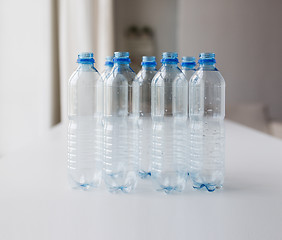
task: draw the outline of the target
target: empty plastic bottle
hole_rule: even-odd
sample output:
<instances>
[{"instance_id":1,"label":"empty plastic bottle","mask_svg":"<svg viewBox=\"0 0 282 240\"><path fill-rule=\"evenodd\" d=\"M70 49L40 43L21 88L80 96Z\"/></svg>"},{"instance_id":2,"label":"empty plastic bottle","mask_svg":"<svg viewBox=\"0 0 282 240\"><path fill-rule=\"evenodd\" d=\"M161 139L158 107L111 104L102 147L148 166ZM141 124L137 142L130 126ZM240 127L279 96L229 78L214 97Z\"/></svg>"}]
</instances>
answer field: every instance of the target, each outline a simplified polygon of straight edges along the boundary
<instances>
[{"instance_id":1,"label":"empty plastic bottle","mask_svg":"<svg viewBox=\"0 0 282 240\"><path fill-rule=\"evenodd\" d=\"M151 161L152 139L152 132L151 109L151 84L152 80L156 73L156 64L157 66L156 60L154 56L143 56L141 66L142 64L142 68L139 72L136 77L136 81L139 82L139 111L140 111L138 123L139 129L139 164L140 162L139 176L143 179L147 178L147 177L151 176Z\"/></svg>"},{"instance_id":2,"label":"empty plastic bottle","mask_svg":"<svg viewBox=\"0 0 282 240\"><path fill-rule=\"evenodd\" d=\"M71 187L86 190L96 188L100 185L102 178L102 140L103 136L102 119L102 113L99 109L100 104L98 97L98 93L103 89L100 75L94 67L94 62L93 53L79 53L77 61L79 65L77 69L70 78L68 86L68 115L69 119L68 134L68 173Z\"/></svg>"},{"instance_id":3,"label":"empty plastic bottle","mask_svg":"<svg viewBox=\"0 0 282 240\"><path fill-rule=\"evenodd\" d=\"M186 56L182 57L182 61L181 65L182 67L182 71L185 75L188 81L190 80L191 76L195 73L196 69L195 67L196 67L195 57L191 57Z\"/></svg>"},{"instance_id":4,"label":"empty plastic bottle","mask_svg":"<svg viewBox=\"0 0 282 240\"><path fill-rule=\"evenodd\" d=\"M101 78L103 82L105 82L105 80L109 75L111 72L113 68L114 63L113 62L113 57L111 56L107 56L106 59L105 63L105 67L102 73L101 74ZM103 90L100 92L98 94L99 101L103 103L97 107L99 107L99 111L103 112L104 111L103 107L104 109L104 83L103 85Z\"/></svg>"},{"instance_id":5,"label":"empty plastic bottle","mask_svg":"<svg viewBox=\"0 0 282 240\"><path fill-rule=\"evenodd\" d=\"M114 52L114 67L110 74L105 81L104 88L105 99L104 118L105 149L104 162L104 178L106 186L112 193L120 190L124 192L129 192L136 188L139 167L138 164L138 129L139 107L139 84L135 79L136 75L129 65L130 61L128 52Z\"/></svg>"},{"instance_id":6,"label":"empty plastic bottle","mask_svg":"<svg viewBox=\"0 0 282 240\"><path fill-rule=\"evenodd\" d=\"M224 128L225 106L225 82L222 76L215 66L216 61L214 53L200 53L199 67L190 80L189 85L189 111L191 130L191 160L190 175L193 182L193 187L199 189L204 187L209 191L213 191L217 188L221 188L224 180L224 159L225 141Z\"/></svg>"},{"instance_id":7,"label":"empty plastic bottle","mask_svg":"<svg viewBox=\"0 0 282 240\"><path fill-rule=\"evenodd\" d=\"M107 56L106 59L105 63L105 67L102 73L101 74L102 79L105 80L110 73L114 65L113 61L113 57L111 56Z\"/></svg>"},{"instance_id":8,"label":"empty plastic bottle","mask_svg":"<svg viewBox=\"0 0 282 240\"><path fill-rule=\"evenodd\" d=\"M195 73L196 69L195 67L196 67L195 57L185 56L183 58L182 56L182 61L181 65L182 67L182 71L186 77L186 78L189 84L189 81L192 75ZM190 155L190 143L188 139L187 149L187 155ZM189 86L188 87L188 112L189 110ZM190 125L188 128L188 137L189 139L190 133ZM190 160L189 158L188 165L188 171L190 168ZM189 123L189 118L188 120L188 125ZM189 171L187 174L189 175Z\"/></svg>"},{"instance_id":9,"label":"empty plastic bottle","mask_svg":"<svg viewBox=\"0 0 282 240\"><path fill-rule=\"evenodd\" d=\"M162 56L162 66L153 79L151 87L152 101L152 107L151 112L153 124L152 174L152 178L157 190L166 192L167 193L174 191L182 191L186 185L188 166L187 146L188 142L187 130L188 104L188 82L184 75L177 65L178 64L177 53L171 52L165 52Z\"/></svg>"}]
</instances>

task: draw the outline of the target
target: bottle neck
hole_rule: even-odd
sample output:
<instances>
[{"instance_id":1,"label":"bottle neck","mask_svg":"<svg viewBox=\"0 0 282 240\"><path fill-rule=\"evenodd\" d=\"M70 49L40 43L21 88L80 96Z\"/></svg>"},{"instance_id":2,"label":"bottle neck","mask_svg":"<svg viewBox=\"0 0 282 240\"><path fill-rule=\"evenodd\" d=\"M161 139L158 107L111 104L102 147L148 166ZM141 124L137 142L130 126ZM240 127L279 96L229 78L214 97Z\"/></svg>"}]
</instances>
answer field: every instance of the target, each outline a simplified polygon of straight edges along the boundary
<instances>
[{"instance_id":1,"label":"bottle neck","mask_svg":"<svg viewBox=\"0 0 282 240\"><path fill-rule=\"evenodd\" d=\"M142 70L151 71L155 71L156 69L156 67L154 66L142 66Z\"/></svg>"},{"instance_id":2,"label":"bottle neck","mask_svg":"<svg viewBox=\"0 0 282 240\"><path fill-rule=\"evenodd\" d=\"M182 70L187 71L191 70L195 71L196 70L194 66L190 67L186 66L182 66Z\"/></svg>"},{"instance_id":3,"label":"bottle neck","mask_svg":"<svg viewBox=\"0 0 282 240\"><path fill-rule=\"evenodd\" d=\"M120 62L118 63L114 63L114 67L123 68L129 68L129 63L124 63Z\"/></svg>"},{"instance_id":4,"label":"bottle neck","mask_svg":"<svg viewBox=\"0 0 282 240\"><path fill-rule=\"evenodd\" d=\"M173 62L168 62L161 64L165 67L173 68L177 68L178 64L177 66L177 63Z\"/></svg>"},{"instance_id":5,"label":"bottle neck","mask_svg":"<svg viewBox=\"0 0 282 240\"><path fill-rule=\"evenodd\" d=\"M83 63L79 63L78 66L79 69L87 70L88 69L93 69L94 68L94 64L92 63L87 64Z\"/></svg>"},{"instance_id":6,"label":"bottle neck","mask_svg":"<svg viewBox=\"0 0 282 240\"><path fill-rule=\"evenodd\" d=\"M201 63L199 66L200 69L207 70L216 70L215 63Z\"/></svg>"}]
</instances>

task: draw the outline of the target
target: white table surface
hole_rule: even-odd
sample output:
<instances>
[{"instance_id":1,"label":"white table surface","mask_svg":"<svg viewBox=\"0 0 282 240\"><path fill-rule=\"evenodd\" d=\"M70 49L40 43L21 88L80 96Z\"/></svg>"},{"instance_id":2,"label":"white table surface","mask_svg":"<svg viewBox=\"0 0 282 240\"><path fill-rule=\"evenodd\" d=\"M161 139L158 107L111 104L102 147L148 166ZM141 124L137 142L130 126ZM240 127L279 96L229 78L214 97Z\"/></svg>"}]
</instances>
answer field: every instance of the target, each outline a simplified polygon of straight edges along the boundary
<instances>
[{"instance_id":1,"label":"white table surface","mask_svg":"<svg viewBox=\"0 0 282 240\"><path fill-rule=\"evenodd\" d=\"M92 192L75 191L68 188L66 173L66 130L64 126L56 126L49 135L39 140L29 147L8 155L0 159L0 239L42 240L47 239L86 240L90 239L105 240L111 239L116 240L128 239L133 240L145 239L166 240L189 239L218 240L267 239L271 240L282 239L282 141L234 123L226 121L226 173L224 190L212 193L199 191L188 188L182 195L167 195L149 190L143 184L133 194L110 194L103 190Z\"/></svg>"}]
</instances>

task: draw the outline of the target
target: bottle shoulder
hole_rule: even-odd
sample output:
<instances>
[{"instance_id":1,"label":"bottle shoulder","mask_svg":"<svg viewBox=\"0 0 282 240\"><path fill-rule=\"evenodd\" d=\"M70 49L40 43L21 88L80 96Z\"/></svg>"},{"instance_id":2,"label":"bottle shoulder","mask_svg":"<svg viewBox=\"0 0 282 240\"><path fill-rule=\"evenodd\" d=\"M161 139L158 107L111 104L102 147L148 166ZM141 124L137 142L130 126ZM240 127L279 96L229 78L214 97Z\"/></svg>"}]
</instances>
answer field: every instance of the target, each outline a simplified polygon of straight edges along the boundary
<instances>
[{"instance_id":1,"label":"bottle shoulder","mask_svg":"<svg viewBox=\"0 0 282 240\"><path fill-rule=\"evenodd\" d=\"M195 85L205 83L211 83L221 85L225 85L225 81L223 77L219 71L217 69L213 70L208 70L198 69L192 76L189 81L189 84Z\"/></svg>"},{"instance_id":2,"label":"bottle shoulder","mask_svg":"<svg viewBox=\"0 0 282 240\"><path fill-rule=\"evenodd\" d=\"M101 76L97 70L85 71L79 68L75 70L69 79L69 83L70 85L74 85L78 83L78 82L93 81L99 81L101 77Z\"/></svg>"},{"instance_id":3,"label":"bottle shoulder","mask_svg":"<svg viewBox=\"0 0 282 240\"><path fill-rule=\"evenodd\" d=\"M105 78L105 83L111 85L115 83L127 82L130 83L138 80L134 80L136 79L136 75L135 73L130 67L126 68L122 67L124 68L115 67L108 75L106 79Z\"/></svg>"},{"instance_id":4,"label":"bottle shoulder","mask_svg":"<svg viewBox=\"0 0 282 240\"><path fill-rule=\"evenodd\" d=\"M147 70L141 69L136 76L136 79L135 79L140 85L148 83L149 84L151 84L152 80L156 74L158 72L155 70Z\"/></svg>"},{"instance_id":5,"label":"bottle shoulder","mask_svg":"<svg viewBox=\"0 0 282 240\"><path fill-rule=\"evenodd\" d=\"M110 74L112 70L113 69L106 69L101 73L101 77L104 82L108 77Z\"/></svg>"},{"instance_id":6,"label":"bottle shoulder","mask_svg":"<svg viewBox=\"0 0 282 240\"><path fill-rule=\"evenodd\" d=\"M196 71L197 70L192 69L186 70L185 69L183 70L182 71L188 81L190 80L190 79Z\"/></svg>"},{"instance_id":7,"label":"bottle shoulder","mask_svg":"<svg viewBox=\"0 0 282 240\"><path fill-rule=\"evenodd\" d=\"M179 67L169 68L162 66L160 70L157 72L152 81L152 85L157 85L157 86L165 84L167 84L175 82L182 83L180 82L186 83L187 81L186 77L185 76Z\"/></svg>"}]
</instances>

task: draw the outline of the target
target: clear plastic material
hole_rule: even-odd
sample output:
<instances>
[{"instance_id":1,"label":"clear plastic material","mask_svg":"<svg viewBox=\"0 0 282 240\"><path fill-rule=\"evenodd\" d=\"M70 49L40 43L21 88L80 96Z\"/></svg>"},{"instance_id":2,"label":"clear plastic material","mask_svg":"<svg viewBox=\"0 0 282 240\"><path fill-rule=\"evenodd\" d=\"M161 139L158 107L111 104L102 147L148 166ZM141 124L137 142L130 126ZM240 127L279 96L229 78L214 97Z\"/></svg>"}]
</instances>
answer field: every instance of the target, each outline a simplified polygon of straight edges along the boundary
<instances>
[{"instance_id":1,"label":"clear plastic material","mask_svg":"<svg viewBox=\"0 0 282 240\"><path fill-rule=\"evenodd\" d=\"M190 175L193 182L193 187L198 189L205 188L209 191L213 191L217 188L221 188L224 180L224 159L225 139L224 128L225 106L225 82L222 76L215 66L215 55L212 53L201 53L199 61L200 66L190 80L189 85L189 112L191 131L191 160Z\"/></svg>"},{"instance_id":2,"label":"clear plastic material","mask_svg":"<svg viewBox=\"0 0 282 240\"><path fill-rule=\"evenodd\" d=\"M105 67L102 73L101 74L101 78L103 82L103 90L100 92L98 94L99 99L101 99L102 104L98 107L102 107L101 108L102 113L104 111L103 106L104 108L104 100L105 102L104 95L104 84L106 79L110 74L113 68L114 63L113 62L113 57L111 56L107 56L105 60Z\"/></svg>"},{"instance_id":3,"label":"clear plastic material","mask_svg":"<svg viewBox=\"0 0 282 240\"><path fill-rule=\"evenodd\" d=\"M152 175L153 182L157 190L166 192L167 193L174 191L182 191L186 184L188 168L188 157L187 153L188 145L188 128L187 124L188 110L188 82L184 75L177 65L178 61L176 53L165 52L167 53L163 53L162 66L155 76L152 81L151 89L152 101L151 112L153 124Z\"/></svg>"},{"instance_id":4,"label":"clear plastic material","mask_svg":"<svg viewBox=\"0 0 282 240\"><path fill-rule=\"evenodd\" d=\"M139 175L143 180L151 176L151 164L152 136L152 132L151 109L151 84L152 80L156 73L156 61L154 57L143 56L142 63L141 62L142 68L136 76L136 80L139 84L139 103L140 111L138 123L139 131L139 162L140 164Z\"/></svg>"},{"instance_id":5,"label":"clear plastic material","mask_svg":"<svg viewBox=\"0 0 282 240\"><path fill-rule=\"evenodd\" d=\"M110 73L112 69L114 64L113 61L113 57L111 56L107 56L105 60L106 60L105 63L105 67L102 73L101 74L102 79L105 80L108 76Z\"/></svg>"},{"instance_id":6,"label":"clear plastic material","mask_svg":"<svg viewBox=\"0 0 282 240\"><path fill-rule=\"evenodd\" d=\"M77 61L79 65L77 69L70 78L68 86L68 115L69 119L68 134L68 174L71 187L86 190L96 188L99 186L102 180L102 144L103 134L101 104L101 99L99 99L98 94L102 89L103 84L101 80L100 75L93 65L94 61L92 53L80 53Z\"/></svg>"},{"instance_id":7,"label":"clear plastic material","mask_svg":"<svg viewBox=\"0 0 282 240\"><path fill-rule=\"evenodd\" d=\"M182 67L182 71L184 74L188 82L188 86L189 84L189 81L191 77L195 72L196 70L196 61L195 57L185 56L183 58L182 56L182 61L181 65ZM190 155L190 144L188 144L187 147L187 154ZM188 128L188 139L190 135L190 125L188 120L189 127ZM188 87L188 112L189 110L189 86ZM190 159L189 157L188 166L188 171L190 168ZM189 175L189 171L187 174ZM189 143L189 140L188 141Z\"/></svg>"},{"instance_id":8,"label":"clear plastic material","mask_svg":"<svg viewBox=\"0 0 282 240\"><path fill-rule=\"evenodd\" d=\"M191 76L195 73L196 69L196 66L195 57L191 57L185 56L186 57L182 57L182 61L181 65L182 67L182 71L185 75L188 81L190 80Z\"/></svg>"},{"instance_id":9,"label":"clear plastic material","mask_svg":"<svg viewBox=\"0 0 282 240\"><path fill-rule=\"evenodd\" d=\"M109 191L114 192L118 191L129 192L135 189L137 183L138 169L138 129L139 107L139 85L135 78L136 75L129 65L130 61L128 52L115 52L114 59L114 67L110 74L105 81L104 88L105 99L104 116L104 139L105 143L104 168L104 177L105 183Z\"/></svg>"}]
</instances>

